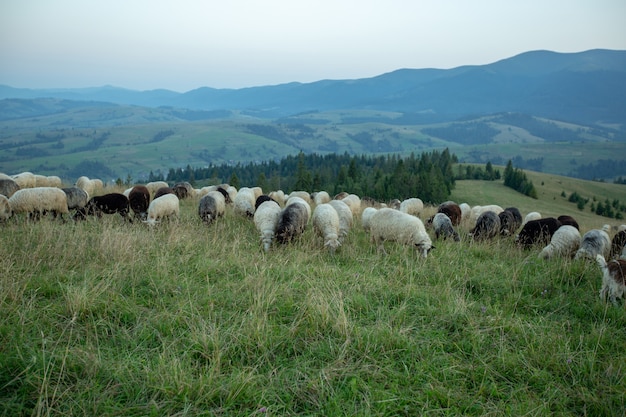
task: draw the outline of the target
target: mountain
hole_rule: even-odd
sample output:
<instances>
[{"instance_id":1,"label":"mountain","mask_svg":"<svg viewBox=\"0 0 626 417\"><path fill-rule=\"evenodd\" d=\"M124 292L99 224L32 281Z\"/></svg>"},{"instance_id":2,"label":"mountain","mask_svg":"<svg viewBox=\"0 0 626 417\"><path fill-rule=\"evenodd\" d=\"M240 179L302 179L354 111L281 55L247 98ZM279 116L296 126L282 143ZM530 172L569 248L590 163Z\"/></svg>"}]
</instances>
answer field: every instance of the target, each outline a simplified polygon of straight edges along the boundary
<instances>
[{"instance_id":1,"label":"mountain","mask_svg":"<svg viewBox=\"0 0 626 417\"><path fill-rule=\"evenodd\" d=\"M501 112L518 112L589 125L599 123L626 124L626 51L596 49L577 53L560 53L548 51L532 51L486 65L464 66L451 69L402 69L370 78L350 80L325 80L309 83L292 83L236 89L219 89L204 87L182 93L165 90L136 91L108 86L98 88L33 90L0 86L0 98L51 98L155 107L164 106L206 111L223 110L240 110L259 117L276 118L309 111L325 111L343 109L355 109L389 111L410 114L428 114L439 120L451 120L469 115L491 114Z\"/></svg>"}]
</instances>

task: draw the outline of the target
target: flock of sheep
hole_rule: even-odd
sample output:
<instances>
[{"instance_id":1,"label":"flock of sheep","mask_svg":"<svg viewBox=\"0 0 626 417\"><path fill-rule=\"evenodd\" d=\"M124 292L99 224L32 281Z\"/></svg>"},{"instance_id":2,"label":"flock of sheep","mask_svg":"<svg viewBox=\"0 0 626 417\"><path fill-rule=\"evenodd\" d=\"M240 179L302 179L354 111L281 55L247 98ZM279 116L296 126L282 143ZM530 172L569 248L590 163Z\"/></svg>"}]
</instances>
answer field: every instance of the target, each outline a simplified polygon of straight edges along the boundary
<instances>
[{"instance_id":1,"label":"flock of sheep","mask_svg":"<svg viewBox=\"0 0 626 417\"><path fill-rule=\"evenodd\" d=\"M27 219L36 219L47 214L63 217L73 211L72 220L82 220L90 216L100 217L104 214L118 214L128 222L138 220L152 226L166 219L179 217L180 199L194 198L198 200L198 217L208 225L218 220L230 205L235 214L252 219L259 233L263 249L268 252L274 244L286 244L302 235L310 223L315 233L323 242L324 247L333 253L341 247L357 218L380 252L384 253L384 241L393 241L414 247L419 255L425 259L434 246L427 228L431 229L435 239L450 239L461 241L457 228L462 224L469 225L469 238L475 241L482 241L510 235L522 248L543 247L537 257L544 259L556 257L588 258L597 262L603 273L603 283L600 296L614 303L626 293L626 225L621 225L611 240L609 226L590 230L581 236L576 220L570 216L551 217L543 218L538 212L531 212L523 218L519 210L513 207L505 208L495 205L472 207L450 201L440 204L434 215L423 221L419 216L424 214L424 203L418 198L410 198L403 201L395 200L385 204L352 194L342 193L332 197L325 191L312 193L297 191L287 195L280 190L266 194L258 187L237 189L226 184L195 189L186 181L170 187L166 182L154 182L129 188L122 193L105 193L102 181L81 176L73 187L63 188L59 178L23 173L11 176L0 173L0 221L5 221L14 215L24 214Z\"/></svg>"}]
</instances>

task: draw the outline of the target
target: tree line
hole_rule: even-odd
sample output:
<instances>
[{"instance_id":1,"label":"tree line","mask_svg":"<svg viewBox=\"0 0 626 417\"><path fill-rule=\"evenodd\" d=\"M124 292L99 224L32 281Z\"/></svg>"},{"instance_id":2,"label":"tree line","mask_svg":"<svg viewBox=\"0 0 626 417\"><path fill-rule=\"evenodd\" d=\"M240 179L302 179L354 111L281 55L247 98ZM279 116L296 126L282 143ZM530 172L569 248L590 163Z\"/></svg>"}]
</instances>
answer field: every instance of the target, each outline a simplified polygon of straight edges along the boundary
<instances>
[{"instance_id":1,"label":"tree line","mask_svg":"<svg viewBox=\"0 0 626 417\"><path fill-rule=\"evenodd\" d=\"M212 184L228 183L236 187L247 186L258 186L266 190L282 190L286 192L301 190L310 192L325 190L332 194L345 191L363 196L368 196L381 201L418 197L427 203L435 204L447 200L455 184L453 165L458 162L458 158L446 149L442 151L425 152L418 155L413 153L406 157L395 155L375 156L340 154L300 154L285 157L278 161L267 161L259 163L210 165L206 167L196 168L188 167L169 170L165 180L171 183L185 181L195 184L200 181ZM163 180L151 172L148 181Z\"/></svg>"}]
</instances>

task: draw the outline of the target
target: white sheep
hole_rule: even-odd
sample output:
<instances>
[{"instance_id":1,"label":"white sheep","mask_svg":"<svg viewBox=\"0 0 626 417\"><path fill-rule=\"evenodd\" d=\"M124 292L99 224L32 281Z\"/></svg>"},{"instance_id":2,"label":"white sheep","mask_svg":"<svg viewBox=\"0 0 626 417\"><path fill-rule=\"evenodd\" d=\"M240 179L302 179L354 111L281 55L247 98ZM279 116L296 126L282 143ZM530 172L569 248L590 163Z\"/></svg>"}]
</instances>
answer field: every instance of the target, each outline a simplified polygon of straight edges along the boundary
<instances>
[{"instance_id":1,"label":"white sheep","mask_svg":"<svg viewBox=\"0 0 626 417\"><path fill-rule=\"evenodd\" d=\"M274 239L281 211L281 208L278 203L272 200L261 203L254 213L253 218L254 224L261 235L261 239L265 252L269 251L271 244Z\"/></svg>"},{"instance_id":2,"label":"white sheep","mask_svg":"<svg viewBox=\"0 0 626 417\"><path fill-rule=\"evenodd\" d=\"M608 299L615 305L617 305L617 298L623 298L626 293L626 260L620 259L610 261L607 263L604 257L599 253L596 257L596 261L600 267L603 274L602 283L602 287L599 293L601 299L605 301Z\"/></svg>"},{"instance_id":3,"label":"white sheep","mask_svg":"<svg viewBox=\"0 0 626 417\"><path fill-rule=\"evenodd\" d=\"M94 181L85 176L82 176L77 179L75 186L82 189L88 193L89 195L93 195L95 190L96 190L96 185Z\"/></svg>"},{"instance_id":4,"label":"white sheep","mask_svg":"<svg viewBox=\"0 0 626 417\"><path fill-rule=\"evenodd\" d=\"M368 232L369 232L371 223L371 218L378 210L377 208L371 207L366 207L363 211L361 215L361 224L364 230Z\"/></svg>"},{"instance_id":5,"label":"white sheep","mask_svg":"<svg viewBox=\"0 0 626 417\"><path fill-rule=\"evenodd\" d=\"M339 200L343 202L349 207L352 212L353 216L360 216L361 210L361 201L360 197L355 194L350 194L342 198L336 200Z\"/></svg>"},{"instance_id":6,"label":"white sheep","mask_svg":"<svg viewBox=\"0 0 626 417\"><path fill-rule=\"evenodd\" d=\"M312 201L310 193L309 193L305 191L294 191L289 194L287 198L287 202L288 202L290 198L297 197L301 198L303 200L308 204L311 205Z\"/></svg>"},{"instance_id":7,"label":"white sheep","mask_svg":"<svg viewBox=\"0 0 626 417\"><path fill-rule=\"evenodd\" d=\"M331 199L329 193L325 191L318 191L320 192L316 192L313 196L314 204L317 205L328 203Z\"/></svg>"},{"instance_id":8,"label":"white sheep","mask_svg":"<svg viewBox=\"0 0 626 417\"><path fill-rule=\"evenodd\" d=\"M47 179L48 183L50 187L54 187L61 188L62 186L62 181L60 177L56 176L48 176Z\"/></svg>"},{"instance_id":9,"label":"white sheep","mask_svg":"<svg viewBox=\"0 0 626 417\"><path fill-rule=\"evenodd\" d=\"M23 173L16 174L12 176L12 179L18 184L21 189L26 188L32 188L36 187L36 178L34 174L30 172L21 172Z\"/></svg>"},{"instance_id":10,"label":"white sheep","mask_svg":"<svg viewBox=\"0 0 626 417\"><path fill-rule=\"evenodd\" d=\"M312 213L310 204L304 199L300 197L296 196L291 196L287 199L286 204L286 206L293 204L300 203L298 204L303 204L306 210L307 216L307 224L311 217Z\"/></svg>"},{"instance_id":11,"label":"white sheep","mask_svg":"<svg viewBox=\"0 0 626 417\"><path fill-rule=\"evenodd\" d=\"M471 208L468 203L462 203L458 205L461 210L461 216L462 222L466 222L469 220L471 213Z\"/></svg>"},{"instance_id":12,"label":"white sheep","mask_svg":"<svg viewBox=\"0 0 626 417\"><path fill-rule=\"evenodd\" d=\"M12 213L11 204L10 206L9 199L5 196L1 194L0 195L0 222L8 220L11 217Z\"/></svg>"},{"instance_id":13,"label":"white sheep","mask_svg":"<svg viewBox=\"0 0 626 417\"><path fill-rule=\"evenodd\" d=\"M53 213L54 217L69 213L66 194L63 190L55 187L37 187L33 188L27 188L16 191L9 199L9 203L13 213L26 213L29 218L33 216L37 217L42 214L49 212Z\"/></svg>"},{"instance_id":14,"label":"white sheep","mask_svg":"<svg viewBox=\"0 0 626 417\"><path fill-rule=\"evenodd\" d=\"M424 205L422 200L418 198L412 197L414 198L410 198L403 200L400 204L400 211L417 217L423 211Z\"/></svg>"},{"instance_id":15,"label":"white sheep","mask_svg":"<svg viewBox=\"0 0 626 417\"><path fill-rule=\"evenodd\" d=\"M349 206L342 200L332 200L328 203L335 209L338 214L339 218L339 237L341 243L347 236L352 227L354 218L353 212Z\"/></svg>"},{"instance_id":16,"label":"white sheep","mask_svg":"<svg viewBox=\"0 0 626 417\"><path fill-rule=\"evenodd\" d=\"M200 199L198 206L198 213L203 222L208 224L225 214L225 198L219 191L210 191Z\"/></svg>"},{"instance_id":17,"label":"white sheep","mask_svg":"<svg viewBox=\"0 0 626 417\"><path fill-rule=\"evenodd\" d=\"M596 255L602 255L606 258L610 254L611 242L609 236L606 231L598 229L592 229L585 233L582 238L580 246L575 255L575 259L586 258L593 260L596 259Z\"/></svg>"},{"instance_id":18,"label":"white sheep","mask_svg":"<svg viewBox=\"0 0 626 417\"><path fill-rule=\"evenodd\" d=\"M327 203L323 203L316 206L312 215L312 222L314 230L318 236L321 236L324 240L324 246L328 248L330 253L334 253L341 244L339 240L339 232L340 226L339 215L333 206Z\"/></svg>"},{"instance_id":19,"label":"white sheep","mask_svg":"<svg viewBox=\"0 0 626 417\"><path fill-rule=\"evenodd\" d=\"M441 236L444 240L449 237L453 238L456 242L460 241L459 235L454 228L451 219L444 213L436 213L433 218L432 223L435 235L438 240Z\"/></svg>"},{"instance_id":20,"label":"white sheep","mask_svg":"<svg viewBox=\"0 0 626 417\"><path fill-rule=\"evenodd\" d=\"M533 211L534 212L529 212L525 217L523 223L524 224L528 223L529 221L538 220L542 218L541 214L539 212Z\"/></svg>"},{"instance_id":21,"label":"white sheep","mask_svg":"<svg viewBox=\"0 0 626 417\"><path fill-rule=\"evenodd\" d=\"M389 208L381 208L371 217L370 228L371 241L377 245L379 251L385 252L383 244L384 241L395 241L402 244L415 246L419 254L426 259L429 250L433 248L431 240L425 229L424 225L420 219L414 216Z\"/></svg>"},{"instance_id":22,"label":"white sheep","mask_svg":"<svg viewBox=\"0 0 626 417\"><path fill-rule=\"evenodd\" d=\"M165 188L169 187L168 183L163 181L152 181L154 182L149 182L145 184L146 188L147 188L153 197L157 190L161 188Z\"/></svg>"},{"instance_id":23,"label":"white sheep","mask_svg":"<svg viewBox=\"0 0 626 417\"><path fill-rule=\"evenodd\" d=\"M470 224L473 228L476 224L476 222L481 215L489 211L494 212L496 216L500 213L504 211L504 210L501 206L492 204L493 205L487 205L483 206L477 205L472 207L469 218L470 220Z\"/></svg>"},{"instance_id":24,"label":"white sheep","mask_svg":"<svg viewBox=\"0 0 626 417\"><path fill-rule=\"evenodd\" d=\"M166 194L151 201L148 207L147 218L144 222L151 226L153 226L160 221L167 218L178 217L179 213L179 200L177 196L173 194Z\"/></svg>"},{"instance_id":25,"label":"white sheep","mask_svg":"<svg viewBox=\"0 0 626 417\"><path fill-rule=\"evenodd\" d=\"M284 206L286 202L286 197L284 191L280 190L275 190L277 191L272 191L269 193L269 197L275 201L281 206Z\"/></svg>"},{"instance_id":26,"label":"white sheep","mask_svg":"<svg viewBox=\"0 0 626 417\"><path fill-rule=\"evenodd\" d=\"M241 187L234 198L233 203L234 213L241 215L251 217L254 215L256 198L255 191L251 188L245 187Z\"/></svg>"},{"instance_id":27,"label":"white sheep","mask_svg":"<svg viewBox=\"0 0 626 417\"><path fill-rule=\"evenodd\" d=\"M554 234L553 234L549 244L542 249L538 256L541 259L547 259L555 257L567 257L571 258L576 252L580 246L582 238L580 232L573 226L565 225L558 228Z\"/></svg>"}]
</instances>

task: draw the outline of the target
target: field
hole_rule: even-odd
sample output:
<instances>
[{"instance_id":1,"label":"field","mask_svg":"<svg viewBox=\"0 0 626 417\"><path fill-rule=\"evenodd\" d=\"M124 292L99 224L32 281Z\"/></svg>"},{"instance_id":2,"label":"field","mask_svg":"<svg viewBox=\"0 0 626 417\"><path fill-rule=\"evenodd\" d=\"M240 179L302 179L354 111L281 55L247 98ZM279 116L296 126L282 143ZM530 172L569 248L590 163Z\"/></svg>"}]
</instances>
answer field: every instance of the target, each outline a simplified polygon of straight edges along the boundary
<instances>
[{"instance_id":1,"label":"field","mask_svg":"<svg viewBox=\"0 0 626 417\"><path fill-rule=\"evenodd\" d=\"M179 221L160 224L152 229L141 223L126 224L117 216L77 223L45 220L36 223L10 222L0 226L0 416L104 415L139 416L373 415L494 416L506 415L623 416L626 404L626 307L605 304L597 297L602 277L596 263L561 259L538 261L538 248L522 252L509 238L478 244L467 240L467 224L461 227L462 242L438 241L426 260L418 259L413 249L388 242L385 255L377 252L358 220L343 246L331 257L310 227L298 242L263 253L253 221L236 216L230 209L217 223L206 227L197 216L197 200L183 200ZM583 182L563 183L561 177L531 177L540 192L540 201L522 197L496 183L466 181L458 182L452 200L518 206L524 214L535 208L547 214L571 214L580 220L582 232L614 221L577 211L574 205L559 199L561 189L576 186L586 195L613 195L624 186Z\"/></svg>"}]
</instances>

